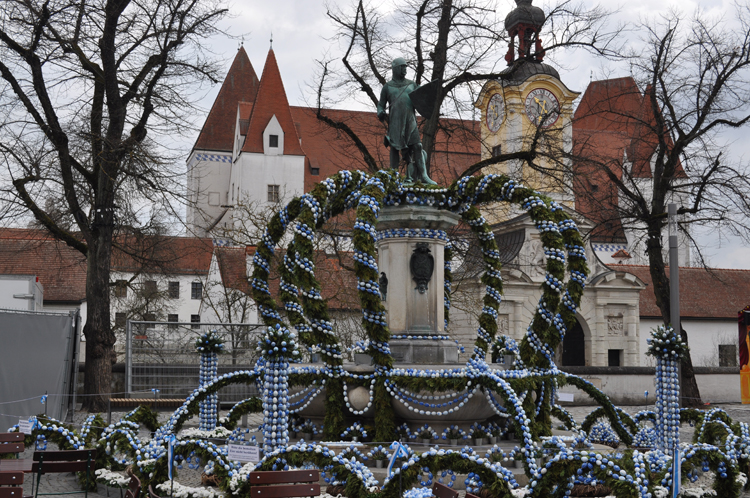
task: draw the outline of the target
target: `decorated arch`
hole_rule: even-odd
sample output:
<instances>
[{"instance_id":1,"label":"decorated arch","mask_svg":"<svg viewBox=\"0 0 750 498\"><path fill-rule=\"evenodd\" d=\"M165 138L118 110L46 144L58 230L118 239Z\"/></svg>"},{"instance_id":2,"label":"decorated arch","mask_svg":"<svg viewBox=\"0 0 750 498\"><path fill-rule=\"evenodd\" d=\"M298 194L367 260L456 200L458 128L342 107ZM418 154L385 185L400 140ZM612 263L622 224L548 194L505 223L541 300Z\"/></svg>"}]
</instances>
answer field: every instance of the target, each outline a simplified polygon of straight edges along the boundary
<instances>
[{"instance_id":1,"label":"decorated arch","mask_svg":"<svg viewBox=\"0 0 750 498\"><path fill-rule=\"evenodd\" d=\"M272 218L253 259L252 290L262 319L268 327L295 329L301 346L322 354L325 366L292 371L289 382L310 385L313 380L326 389L325 437L333 439L342 431L346 411L345 382L369 385L379 439L383 441L393 434L394 425L390 399L394 384L405 383L416 389L415 382L405 379L411 372L394 371L389 345L390 333L379 292L376 244L378 237L398 236L377 230L377 218L383 206L427 206L458 214L476 236L483 256L484 270L481 280L486 289L471 361L463 371L486 372L485 355L497 338L497 316L503 290L499 254L493 233L479 210L480 205L498 202L511 203L528 212L539 231L546 258L546 276L536 313L518 350L519 368L507 374L508 388L524 399L523 413L532 421L531 434L550 434L550 409L560 373L554 364L554 351L563 339L566 329L574 323L588 273L583 242L574 221L568 217L562 207L534 190L501 175L487 175L462 178L447 188L404 185L396 173L384 170L372 175L359 171L343 171L319 183L310 193L294 199ZM333 332L334 327L315 274L313 244L316 234L327 220L348 210L356 211L352 239L357 288L363 316L362 321L368 340L366 353L373 357L374 374L352 376L342 368L343 351ZM280 279L279 303L271 294L269 282L275 251L288 232L294 236L277 268ZM431 382L430 389L454 388L461 383L456 377L441 375L442 382ZM449 320L451 272L448 266L445 289L446 320ZM442 230L432 230L430 237L448 237ZM448 242L445 258L447 264L453 256ZM483 388L491 391L498 388L495 384ZM534 391L536 396L524 396L527 391ZM284 310L287 320L283 319L279 310Z\"/></svg>"}]
</instances>

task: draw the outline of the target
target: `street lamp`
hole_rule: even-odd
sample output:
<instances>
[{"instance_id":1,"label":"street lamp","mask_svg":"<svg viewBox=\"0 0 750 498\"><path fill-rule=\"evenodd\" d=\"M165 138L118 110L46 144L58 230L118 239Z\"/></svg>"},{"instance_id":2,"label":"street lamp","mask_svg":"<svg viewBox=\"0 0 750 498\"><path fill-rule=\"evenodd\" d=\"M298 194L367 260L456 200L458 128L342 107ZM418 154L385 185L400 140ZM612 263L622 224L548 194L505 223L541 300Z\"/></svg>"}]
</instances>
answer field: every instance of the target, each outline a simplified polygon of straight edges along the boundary
<instances>
[{"instance_id":1,"label":"street lamp","mask_svg":"<svg viewBox=\"0 0 750 498\"><path fill-rule=\"evenodd\" d=\"M670 203L668 208L669 257L670 275L670 319L673 329L681 335L680 314L679 283L678 240L677 235L677 207L675 203ZM678 377L680 380L680 406L683 406L683 393L681 369L681 361L678 368Z\"/></svg>"}]
</instances>

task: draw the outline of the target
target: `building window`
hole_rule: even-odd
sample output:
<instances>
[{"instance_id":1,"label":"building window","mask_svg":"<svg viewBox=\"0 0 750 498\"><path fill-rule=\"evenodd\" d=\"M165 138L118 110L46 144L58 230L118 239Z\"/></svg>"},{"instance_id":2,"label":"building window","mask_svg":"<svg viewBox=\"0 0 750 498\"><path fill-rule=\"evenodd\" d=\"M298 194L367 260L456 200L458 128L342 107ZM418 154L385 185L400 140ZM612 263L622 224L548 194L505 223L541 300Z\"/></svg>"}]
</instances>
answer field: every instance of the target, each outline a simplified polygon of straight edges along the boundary
<instances>
[{"instance_id":1,"label":"building window","mask_svg":"<svg viewBox=\"0 0 750 498\"><path fill-rule=\"evenodd\" d=\"M621 366L621 360L622 350L617 349L617 350L610 349L608 352L608 366L613 367L617 367Z\"/></svg>"},{"instance_id":2,"label":"building window","mask_svg":"<svg viewBox=\"0 0 750 498\"><path fill-rule=\"evenodd\" d=\"M157 284L155 280L149 280L144 282L144 292L145 296L150 297L154 296L157 292Z\"/></svg>"},{"instance_id":3,"label":"building window","mask_svg":"<svg viewBox=\"0 0 750 498\"><path fill-rule=\"evenodd\" d=\"M143 316L143 320L149 322L155 322L156 320L156 315L153 313L144 313Z\"/></svg>"},{"instance_id":4,"label":"building window","mask_svg":"<svg viewBox=\"0 0 750 498\"><path fill-rule=\"evenodd\" d=\"M317 176L321 173L319 173L319 168L311 168L311 174L315 176Z\"/></svg>"},{"instance_id":5,"label":"building window","mask_svg":"<svg viewBox=\"0 0 750 498\"><path fill-rule=\"evenodd\" d=\"M126 314L123 312L116 312L115 315L115 326L118 327L124 327L126 324Z\"/></svg>"},{"instance_id":6,"label":"building window","mask_svg":"<svg viewBox=\"0 0 750 498\"><path fill-rule=\"evenodd\" d=\"M496 157L500 156L502 152L502 148L501 145L497 145L492 147L492 157Z\"/></svg>"},{"instance_id":7,"label":"building window","mask_svg":"<svg viewBox=\"0 0 750 498\"><path fill-rule=\"evenodd\" d=\"M267 198L268 202L275 202L273 203L279 202L280 198L280 185L267 185Z\"/></svg>"},{"instance_id":8,"label":"building window","mask_svg":"<svg viewBox=\"0 0 750 498\"><path fill-rule=\"evenodd\" d=\"M169 298L173 299L177 299L181 296L179 296L180 292L180 282L178 281L170 281L168 284L168 290Z\"/></svg>"},{"instance_id":9,"label":"building window","mask_svg":"<svg viewBox=\"0 0 750 498\"><path fill-rule=\"evenodd\" d=\"M202 283L200 282L192 282L191 285L191 299L196 300L200 300L202 297Z\"/></svg>"},{"instance_id":10,"label":"building window","mask_svg":"<svg viewBox=\"0 0 750 498\"><path fill-rule=\"evenodd\" d=\"M727 345L718 345L719 355L719 367L737 367L737 346L733 344Z\"/></svg>"},{"instance_id":11,"label":"building window","mask_svg":"<svg viewBox=\"0 0 750 498\"><path fill-rule=\"evenodd\" d=\"M170 323L168 326L169 329L176 329L177 327L176 323L179 322L179 319L177 314L168 314L167 321L170 322L174 322L175 324L174 325Z\"/></svg>"},{"instance_id":12,"label":"building window","mask_svg":"<svg viewBox=\"0 0 750 498\"><path fill-rule=\"evenodd\" d=\"M192 314L190 320L193 325L191 325L192 330L193 329L199 329L200 327L200 315Z\"/></svg>"},{"instance_id":13,"label":"building window","mask_svg":"<svg viewBox=\"0 0 750 498\"><path fill-rule=\"evenodd\" d=\"M274 148L278 148L279 144L279 137L280 136L271 134L270 136L269 134L269 147Z\"/></svg>"},{"instance_id":14,"label":"building window","mask_svg":"<svg viewBox=\"0 0 750 498\"><path fill-rule=\"evenodd\" d=\"M118 298L127 298L127 280L116 280L114 288L114 296Z\"/></svg>"}]
</instances>

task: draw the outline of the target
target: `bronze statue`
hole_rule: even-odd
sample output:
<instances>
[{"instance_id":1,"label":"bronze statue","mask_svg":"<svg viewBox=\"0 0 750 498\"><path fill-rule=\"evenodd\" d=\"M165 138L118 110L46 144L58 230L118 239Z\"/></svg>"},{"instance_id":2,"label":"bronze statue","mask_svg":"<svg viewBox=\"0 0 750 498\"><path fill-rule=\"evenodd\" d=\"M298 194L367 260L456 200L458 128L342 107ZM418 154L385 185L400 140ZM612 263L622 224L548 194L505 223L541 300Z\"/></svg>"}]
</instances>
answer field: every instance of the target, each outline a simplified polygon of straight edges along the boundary
<instances>
[{"instance_id":1,"label":"bronze statue","mask_svg":"<svg viewBox=\"0 0 750 498\"><path fill-rule=\"evenodd\" d=\"M386 275L385 272L381 272L381 275L378 282L380 290L381 298L382 302L387 300L387 294L388 280Z\"/></svg>"},{"instance_id":2,"label":"bronze statue","mask_svg":"<svg viewBox=\"0 0 750 498\"><path fill-rule=\"evenodd\" d=\"M390 147L390 168L398 171L399 161L399 154L407 164L406 178L409 183L417 181L426 184L435 185L436 183L428 177L426 170L425 159L426 154L423 150L416 121L415 108L409 94L419 87L412 81L405 78L407 69L406 61L400 57L393 60L392 65L393 78L383 86L377 108L377 116L382 122L386 117L386 103L389 109L389 119L388 132L385 138L385 144Z\"/></svg>"}]
</instances>

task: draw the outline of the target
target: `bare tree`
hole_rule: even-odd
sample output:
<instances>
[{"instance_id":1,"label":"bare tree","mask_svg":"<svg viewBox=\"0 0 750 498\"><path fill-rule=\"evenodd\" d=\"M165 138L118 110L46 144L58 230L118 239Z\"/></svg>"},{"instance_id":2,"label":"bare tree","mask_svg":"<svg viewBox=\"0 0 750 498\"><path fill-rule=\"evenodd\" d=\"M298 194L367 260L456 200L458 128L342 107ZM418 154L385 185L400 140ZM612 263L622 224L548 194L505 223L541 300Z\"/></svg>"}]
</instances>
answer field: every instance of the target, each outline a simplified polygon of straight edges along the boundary
<instances>
[{"instance_id":1,"label":"bare tree","mask_svg":"<svg viewBox=\"0 0 750 498\"><path fill-rule=\"evenodd\" d=\"M365 145L353 125L325 111L337 98L355 98L376 109L380 89L389 79L392 58L401 55L414 70L407 76L419 85L434 81L438 88L431 116L420 123L423 148L427 152L429 165L441 135L449 138L461 132L460 140L468 130L478 140L478 128L474 126L473 102L483 83L490 79L507 78L526 60L523 56L508 62L513 64L507 68L503 58L497 55L506 52L508 41L502 16L498 16L495 3L487 0L401 0L392 14L386 14L382 6L357 0L351 8L329 7L328 15L338 29L335 39L347 48L339 60L343 67L337 70L333 60L322 60L314 89L319 119L348 136L360 151L365 167L375 171L381 167L377 154ZM562 47L581 47L602 55L613 55L620 48L613 44L623 27L608 27L609 12L599 7L588 9L581 3L565 0L550 8L548 18L546 51L552 52ZM491 159L491 163L517 159L533 159L525 150L522 154L505 154ZM441 119L446 115L457 117L452 122ZM544 54L529 53L529 57L540 57Z\"/></svg>"},{"instance_id":2,"label":"bare tree","mask_svg":"<svg viewBox=\"0 0 750 498\"><path fill-rule=\"evenodd\" d=\"M725 19L710 19L700 12L687 21L675 12L643 26L643 48L628 56L633 76L602 86L596 99L589 102L584 98L576 113L575 147L573 153L577 207L601 223L600 234L605 236L621 226L643 240L641 246L650 269L654 294L664 322L670 323L670 291L664 243L668 203L678 203L679 227L700 261L704 263L702 249L693 238L689 227L700 226L727 231L747 239L750 209L747 193L750 188L746 169L734 163L718 140L722 131L747 125L750 120L750 6L738 4L731 24ZM684 395L692 406L701 402L689 358L683 362Z\"/></svg>"},{"instance_id":3,"label":"bare tree","mask_svg":"<svg viewBox=\"0 0 750 498\"><path fill-rule=\"evenodd\" d=\"M71 0L6 0L0 13L0 76L5 83L0 89L0 152L8 181L5 191L10 210L30 212L50 233L87 256L87 318L83 333L87 339L84 408L100 411L107 406L101 394L110 390L115 337L110 326L109 275L113 242L120 220L139 220L138 200L153 201L162 182L175 179L165 171L163 149L148 138L150 132L178 132L191 105L190 98L195 81L217 81L217 69L200 48L206 38L216 32L216 24L227 12L214 0L147 0L135 3L129 0L97 0L90 2ZM46 211L46 198L63 198L74 223L69 228Z\"/></svg>"}]
</instances>

